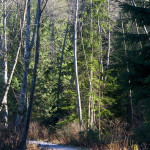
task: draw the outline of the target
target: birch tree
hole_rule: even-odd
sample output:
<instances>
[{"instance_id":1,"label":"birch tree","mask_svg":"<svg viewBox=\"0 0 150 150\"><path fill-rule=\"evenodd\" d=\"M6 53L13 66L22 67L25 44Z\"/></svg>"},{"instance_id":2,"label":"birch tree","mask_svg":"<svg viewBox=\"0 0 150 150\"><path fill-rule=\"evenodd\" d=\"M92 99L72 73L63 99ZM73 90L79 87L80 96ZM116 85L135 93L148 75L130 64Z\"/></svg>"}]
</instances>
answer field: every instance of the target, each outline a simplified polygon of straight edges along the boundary
<instances>
[{"instance_id":1,"label":"birch tree","mask_svg":"<svg viewBox=\"0 0 150 150\"><path fill-rule=\"evenodd\" d=\"M107 69L108 69L110 62L110 37L111 39L110 35L111 37L110 30L110 20L108 23L109 30L108 28L108 45L107 58ZM108 17L110 13L110 1L109 0L107 1L108 5L108 11L107 9L108 13ZM106 78L107 78L107 77L106 76Z\"/></svg>"},{"instance_id":2,"label":"birch tree","mask_svg":"<svg viewBox=\"0 0 150 150\"><path fill-rule=\"evenodd\" d=\"M32 38L31 43L30 40L30 0L27 0L27 20L26 37L26 44L24 60L23 73L21 89L19 100L19 105L17 117L16 122L16 129L19 130L23 116L24 105L26 97L27 89L27 80L29 64L31 50L32 50L34 42L36 30L37 21L38 17L38 6L37 9L35 21L35 25L34 26Z\"/></svg>"},{"instance_id":3,"label":"birch tree","mask_svg":"<svg viewBox=\"0 0 150 150\"><path fill-rule=\"evenodd\" d=\"M19 42L16 54L14 61L14 63L12 67L10 75L8 81L7 85L5 87L4 92L2 96L2 103L1 101L2 107L0 109L1 112L3 106L5 103L5 98L7 97L10 87L12 80L15 70L18 60L20 49L21 49L22 37L24 27L26 18L26 12L27 4L26 2L25 7L23 18L22 24L19 37Z\"/></svg>"},{"instance_id":4,"label":"birch tree","mask_svg":"<svg viewBox=\"0 0 150 150\"><path fill-rule=\"evenodd\" d=\"M99 16L98 17L98 26L99 40L99 90L98 95L99 93L98 106L99 119L98 123L99 121L99 129L98 127L99 131L99 140L101 136L101 84L100 86L101 78L101 65L102 51L101 36L101 30Z\"/></svg>"},{"instance_id":5,"label":"birch tree","mask_svg":"<svg viewBox=\"0 0 150 150\"><path fill-rule=\"evenodd\" d=\"M91 61L93 64L93 9L92 11L93 0L90 0L90 22L91 20L90 27L91 28L90 31L91 29L90 34L91 32L90 38L91 52ZM94 103L93 94L91 94L89 99L91 102L91 125L90 123L91 127L92 128L93 128L94 122ZM92 86L93 71L91 67L90 76L91 84L90 89L91 93L93 93Z\"/></svg>"},{"instance_id":6,"label":"birch tree","mask_svg":"<svg viewBox=\"0 0 150 150\"><path fill-rule=\"evenodd\" d=\"M25 55L24 60L23 77L22 82L20 95L19 102L19 106L16 122L16 128L20 128L19 127L21 123L22 115L24 107L24 102L26 97L27 89L27 80L28 70L29 64L30 52L29 48L30 38L30 0L26 0L27 4L27 20L26 35L26 40Z\"/></svg>"},{"instance_id":7,"label":"birch tree","mask_svg":"<svg viewBox=\"0 0 150 150\"><path fill-rule=\"evenodd\" d=\"M78 106L79 120L80 131L81 129L82 131L82 112L81 105L80 92L78 75L78 71L77 58L77 32L78 18L78 2L79 4L78 0L76 0L75 3L75 10L74 25L74 59L75 73L76 90L77 94Z\"/></svg>"},{"instance_id":8,"label":"birch tree","mask_svg":"<svg viewBox=\"0 0 150 150\"><path fill-rule=\"evenodd\" d=\"M43 12L46 6L48 0L46 0L45 4L44 5L42 9L41 6L41 0L38 0L37 11L37 26L36 43L35 60L34 68L33 72L32 83L30 91L30 93L29 106L27 111L25 125L24 130L22 135L21 140L18 146L18 149L16 150L22 150L26 149L26 141L29 128L30 118L31 118L31 114L33 103L35 88L36 81L37 75L37 71L39 62L39 58L40 44L40 34L41 18L42 12Z\"/></svg>"},{"instance_id":9,"label":"birch tree","mask_svg":"<svg viewBox=\"0 0 150 150\"><path fill-rule=\"evenodd\" d=\"M7 46L7 40L6 25L6 0L4 0L2 1L3 5L3 51L4 55L3 66L3 84L4 90L7 85L7 81L8 67L8 63L7 65L8 61L8 57ZM3 106L3 111L4 123L5 127L7 127L8 119L8 112L7 99L7 95L5 95L3 99L3 104L2 108Z\"/></svg>"}]
</instances>

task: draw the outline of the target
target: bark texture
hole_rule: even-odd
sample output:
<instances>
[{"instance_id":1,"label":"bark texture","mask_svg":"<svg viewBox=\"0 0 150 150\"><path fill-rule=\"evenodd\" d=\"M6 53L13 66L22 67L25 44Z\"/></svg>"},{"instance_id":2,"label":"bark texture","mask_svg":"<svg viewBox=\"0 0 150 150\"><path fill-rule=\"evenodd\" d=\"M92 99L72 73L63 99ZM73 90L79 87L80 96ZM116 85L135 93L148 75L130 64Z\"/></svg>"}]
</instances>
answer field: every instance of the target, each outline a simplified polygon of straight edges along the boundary
<instances>
[{"instance_id":1,"label":"bark texture","mask_svg":"<svg viewBox=\"0 0 150 150\"><path fill-rule=\"evenodd\" d=\"M3 51L4 55L3 66L3 86L4 90L7 85L7 81L8 67L8 61L7 42L6 27L6 0L1 1L3 2ZM7 127L8 123L8 112L7 99L7 95L4 95L3 100L3 104L2 106L3 110L2 114L3 113L4 126Z\"/></svg>"},{"instance_id":2,"label":"bark texture","mask_svg":"<svg viewBox=\"0 0 150 150\"><path fill-rule=\"evenodd\" d=\"M18 150L22 150L26 149L25 146L26 148L26 143L27 135L29 127L30 119L32 108L34 95L35 87L36 80L37 76L37 72L39 60L39 56L40 44L40 21L41 15L40 2L41 4L40 0L38 0L38 15L37 30L36 48L35 57L34 72L33 70L32 84L30 92L29 106L27 112L25 124L24 131L22 135L22 137L18 147Z\"/></svg>"},{"instance_id":3,"label":"bark texture","mask_svg":"<svg viewBox=\"0 0 150 150\"><path fill-rule=\"evenodd\" d=\"M77 28L78 20L77 22L78 14L78 0L76 0L75 3L75 11L74 26L74 59L75 73L76 90L77 94L78 106L79 120L79 124L81 131L82 129L82 115L81 106L80 91L78 77L78 73L77 58Z\"/></svg>"}]
</instances>

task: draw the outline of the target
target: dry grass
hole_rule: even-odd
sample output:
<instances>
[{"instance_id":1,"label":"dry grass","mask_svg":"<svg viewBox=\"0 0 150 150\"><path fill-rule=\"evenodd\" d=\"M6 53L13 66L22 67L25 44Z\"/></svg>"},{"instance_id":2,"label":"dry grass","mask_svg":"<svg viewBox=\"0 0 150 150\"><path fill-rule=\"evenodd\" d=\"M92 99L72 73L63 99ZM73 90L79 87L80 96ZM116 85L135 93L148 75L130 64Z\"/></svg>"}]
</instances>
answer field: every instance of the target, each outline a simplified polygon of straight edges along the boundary
<instances>
[{"instance_id":1,"label":"dry grass","mask_svg":"<svg viewBox=\"0 0 150 150\"><path fill-rule=\"evenodd\" d=\"M129 150L130 149L135 150L139 150L138 145L132 145L129 149L129 147L122 146L122 144L116 143L112 143L108 145L109 149L110 150Z\"/></svg>"},{"instance_id":2,"label":"dry grass","mask_svg":"<svg viewBox=\"0 0 150 150\"><path fill-rule=\"evenodd\" d=\"M30 125L28 134L28 138L34 140L32 139L37 140L38 139L47 140L49 136L49 132L47 128L45 126L41 126L36 122L31 122Z\"/></svg>"},{"instance_id":3,"label":"dry grass","mask_svg":"<svg viewBox=\"0 0 150 150\"><path fill-rule=\"evenodd\" d=\"M125 147L123 147L118 143L112 143L108 145L109 149L110 150L129 150Z\"/></svg>"},{"instance_id":4,"label":"dry grass","mask_svg":"<svg viewBox=\"0 0 150 150\"><path fill-rule=\"evenodd\" d=\"M57 129L56 133L53 135L49 135L48 129L44 126L41 126L37 123L30 123L29 133L28 135L29 139L39 140L37 139L43 140L47 140L53 142L51 143L60 144L68 144L77 146L81 147L82 146L88 147L91 150L126 150L130 149L139 150L135 147L137 146L130 146L128 145L130 141L130 134L125 133L125 124L117 120L116 119L113 123L112 121L109 127L110 127L110 135L111 135L110 139L111 143L106 142L102 140L104 144L100 144L100 143L99 139L94 140L95 137L96 139L96 134L97 134L93 129L91 133L89 129L82 132L80 132L80 127L79 129L78 123L71 123L67 125L62 127L61 129ZM45 149L38 148L37 145L33 145L35 144L31 145L28 145L28 149L26 150L43 150Z\"/></svg>"},{"instance_id":5,"label":"dry grass","mask_svg":"<svg viewBox=\"0 0 150 150\"><path fill-rule=\"evenodd\" d=\"M28 144L27 146L27 150L42 150L39 148L38 147L36 144Z\"/></svg>"},{"instance_id":6,"label":"dry grass","mask_svg":"<svg viewBox=\"0 0 150 150\"><path fill-rule=\"evenodd\" d=\"M28 135L28 139L33 140L38 140L49 141L58 144L68 144L77 146L81 147L83 146L87 147L91 150L126 150L131 149L138 150L138 146L136 145L132 145L132 143L129 138L131 133L126 133L125 130L125 126L124 124L120 122L115 120L114 122L109 125L110 129L110 135L111 135L110 139L111 143L105 142L101 142L105 144L99 144L99 139L94 140L94 137L95 139L97 133L93 130L86 130L82 132L80 132L80 127L79 129L78 123L71 123L65 126L64 126L60 129L58 129L54 135L50 135L48 129L44 126L40 126L38 123L34 122L30 123L29 131ZM1 125L0 130L0 149L14 149L14 148L17 144L17 143L19 136L18 137L16 136L14 131L13 126L9 125L10 128L4 130L4 129ZM27 150L44 150L44 148L40 148L35 144L28 144L27 146ZM128 145L130 142L130 146Z\"/></svg>"},{"instance_id":7,"label":"dry grass","mask_svg":"<svg viewBox=\"0 0 150 150\"><path fill-rule=\"evenodd\" d=\"M80 129L77 123L70 123L70 124L65 126L60 129L57 130L55 135L51 137L52 142L56 143L57 141L57 144L59 140L59 143L64 144L72 143L74 141L79 141L79 134L78 134L80 131Z\"/></svg>"}]
</instances>

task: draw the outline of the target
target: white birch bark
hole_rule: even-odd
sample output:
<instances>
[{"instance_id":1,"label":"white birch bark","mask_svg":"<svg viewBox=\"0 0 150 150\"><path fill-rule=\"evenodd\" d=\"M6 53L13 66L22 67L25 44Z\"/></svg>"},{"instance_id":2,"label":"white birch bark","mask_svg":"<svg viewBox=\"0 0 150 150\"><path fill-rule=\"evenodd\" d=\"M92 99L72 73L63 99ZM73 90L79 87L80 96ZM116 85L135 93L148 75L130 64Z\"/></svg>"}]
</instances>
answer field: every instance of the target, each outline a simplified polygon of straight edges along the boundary
<instances>
[{"instance_id":1,"label":"white birch bark","mask_svg":"<svg viewBox=\"0 0 150 150\"><path fill-rule=\"evenodd\" d=\"M93 0L90 0L90 5L91 13L90 11L91 15L90 13L91 21L91 42L90 40L91 44L91 52L92 50L91 57L91 62L93 62L93 14L92 10ZM92 93L91 97L91 128L93 128L94 122L94 102L93 95ZM90 77L91 83L90 90L91 91L93 93L92 90L92 81L93 75L93 71L91 68Z\"/></svg>"},{"instance_id":2,"label":"white birch bark","mask_svg":"<svg viewBox=\"0 0 150 150\"><path fill-rule=\"evenodd\" d=\"M27 134L28 132L30 120L32 108L33 102L34 93L35 89L35 85L37 76L37 72L39 60L40 43L40 22L41 14L42 12L40 7L41 1L42 0L38 0L38 7L37 5L38 12L37 10L38 15L37 30L37 34L36 45L35 60L34 69L33 71L32 84L30 92L29 106L27 111L25 125L24 130L22 135L21 140L17 149L18 150L24 150L26 145Z\"/></svg>"},{"instance_id":3,"label":"white birch bark","mask_svg":"<svg viewBox=\"0 0 150 150\"><path fill-rule=\"evenodd\" d=\"M2 110L2 108L5 102L5 96L6 98L9 91L10 87L14 72L15 72L15 70L18 60L19 53L21 48L22 39L22 35L25 23L26 17L26 12L27 4L25 7L23 20L20 33L19 42L18 48L16 53L16 57L15 57L13 66L12 67L11 72L9 77L8 82L5 88L4 93L2 96L2 103L1 101L2 106L0 108L0 113Z\"/></svg>"},{"instance_id":4,"label":"white birch bark","mask_svg":"<svg viewBox=\"0 0 150 150\"><path fill-rule=\"evenodd\" d=\"M110 22L108 19L108 28L109 26L108 33L108 42L107 55L106 68L107 69L108 69L110 64L110 60L111 46L111 37L110 26ZM110 0L107 0L107 6L108 4L107 9L107 13L109 17L110 15ZM104 86L105 88L107 78L107 74L105 77L105 81Z\"/></svg>"},{"instance_id":5,"label":"white birch bark","mask_svg":"<svg viewBox=\"0 0 150 150\"><path fill-rule=\"evenodd\" d=\"M78 0L76 0L75 3L75 10L74 25L74 59L75 73L76 90L77 94L78 106L79 120L80 131L81 129L82 131L82 113L81 106L80 91L78 77L78 73L77 58L77 31L78 17Z\"/></svg>"},{"instance_id":6,"label":"white birch bark","mask_svg":"<svg viewBox=\"0 0 150 150\"><path fill-rule=\"evenodd\" d=\"M98 26L99 40L99 97L98 104L99 108L98 106L99 118L99 140L101 136L101 87L100 83L101 79L101 50L102 52L101 48L102 50L101 45L101 29L99 21L99 15L98 18Z\"/></svg>"},{"instance_id":7,"label":"white birch bark","mask_svg":"<svg viewBox=\"0 0 150 150\"><path fill-rule=\"evenodd\" d=\"M6 0L3 0L3 51L4 55L3 66L4 67L3 70L3 84L4 90L7 85L7 79L8 67L8 63L7 65L8 61L7 46L7 42L6 27ZM6 128L8 125L7 126L8 122L8 112L7 99L7 95L5 95L3 99L3 107L2 105L3 109L3 114L4 124Z\"/></svg>"},{"instance_id":8,"label":"white birch bark","mask_svg":"<svg viewBox=\"0 0 150 150\"><path fill-rule=\"evenodd\" d=\"M36 30L38 17L38 5L37 8L35 21L34 30L33 28L33 33L31 43L30 40L30 0L26 0L27 6L27 20L26 37L26 47L24 61L23 73L21 89L19 100L19 106L17 115L16 124L16 129L19 131L21 123L23 116L24 105L27 93L27 81L28 71L29 65L30 53L33 47L34 43ZM44 9L46 5L42 8ZM47 1L46 2L47 4Z\"/></svg>"},{"instance_id":9,"label":"white birch bark","mask_svg":"<svg viewBox=\"0 0 150 150\"><path fill-rule=\"evenodd\" d=\"M110 62L110 41L111 43L110 39L111 33L110 32L110 28L108 31L108 45L107 58L107 69L108 69ZM110 6L110 1L109 0L107 1L108 5L108 11L107 9L108 12L108 16L109 14L110 8L109 4ZM110 27L110 20L108 23L109 29Z\"/></svg>"},{"instance_id":10,"label":"white birch bark","mask_svg":"<svg viewBox=\"0 0 150 150\"><path fill-rule=\"evenodd\" d=\"M24 108L24 104L26 96L27 88L27 80L28 70L29 62L30 52L29 48L30 38L30 0L26 0L27 8L27 20L26 35L26 41L25 54L24 61L23 76L22 80L21 91L19 99L19 105L17 117L16 122L16 128L19 128L21 123L22 115Z\"/></svg>"},{"instance_id":11,"label":"white birch bark","mask_svg":"<svg viewBox=\"0 0 150 150\"><path fill-rule=\"evenodd\" d=\"M3 54L2 41L2 34L0 32L0 66L4 66L3 65L3 62L2 57L3 59ZM3 68L0 67L0 77L2 74L2 70L1 69Z\"/></svg>"},{"instance_id":12,"label":"white birch bark","mask_svg":"<svg viewBox=\"0 0 150 150\"><path fill-rule=\"evenodd\" d=\"M37 72L39 61L40 44L40 31L41 17L42 13L46 6L48 0L46 0L46 1L42 9L41 8L41 0L38 0L37 9L37 15L36 13L37 19L37 30L36 43L35 60L34 68L33 72L32 83L30 91L30 93L29 106L27 110L26 116L25 125L21 139L16 150L25 150L26 148L26 144L27 136L29 128L30 118L31 118L31 114L33 103L35 88L36 80L37 76Z\"/></svg>"}]
</instances>

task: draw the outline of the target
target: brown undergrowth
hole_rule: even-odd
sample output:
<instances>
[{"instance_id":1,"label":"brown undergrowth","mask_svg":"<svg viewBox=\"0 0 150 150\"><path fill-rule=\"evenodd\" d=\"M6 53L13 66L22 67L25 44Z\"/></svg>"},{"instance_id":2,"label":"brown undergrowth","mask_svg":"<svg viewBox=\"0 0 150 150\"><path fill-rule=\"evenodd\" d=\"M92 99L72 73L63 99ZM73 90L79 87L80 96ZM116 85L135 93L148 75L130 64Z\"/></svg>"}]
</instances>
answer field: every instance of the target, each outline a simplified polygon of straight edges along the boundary
<instances>
[{"instance_id":1,"label":"brown undergrowth","mask_svg":"<svg viewBox=\"0 0 150 150\"><path fill-rule=\"evenodd\" d=\"M30 126L28 137L31 140L36 140L41 139L39 140L49 141L53 143L60 144L77 146L82 148L82 147L86 148L85 147L92 150L125 150L132 149L137 150L134 145L133 146L130 140L130 133L128 133L125 131L126 125L118 120L114 120L116 121L110 123L108 126L107 130L110 132L104 135L102 133L101 138L100 140L99 138L99 134L97 129L89 129L81 131L78 125L78 123L71 123L60 128L56 130L56 132L52 134L49 134L48 130L45 126L41 126L37 123L31 123Z\"/></svg>"},{"instance_id":2,"label":"brown undergrowth","mask_svg":"<svg viewBox=\"0 0 150 150\"><path fill-rule=\"evenodd\" d=\"M130 137L132 133L126 131L126 124L119 121L120 120L114 120L116 121L110 123L107 128L106 131L110 131L104 134L101 134L101 138L99 140L99 136L98 131L95 127L95 129L88 129L81 131L78 125L78 123L71 123L67 125L65 125L58 129L56 129L55 133L51 134L49 133L49 129L44 126L40 126L37 122L34 122L30 123L30 126L28 134L28 140L38 140L47 141L58 144L71 145L80 147L84 149L85 147L92 150L130 150L138 150L138 146L133 144L130 138ZM16 145L17 145L19 140L19 136L16 136L16 134L13 125L9 125L9 128L4 128L1 124L0 129L0 148L1 150L5 150L14 149ZM40 150L37 146L37 145L32 144L32 145L29 144L27 148L29 149L27 150Z\"/></svg>"},{"instance_id":3,"label":"brown undergrowth","mask_svg":"<svg viewBox=\"0 0 150 150\"><path fill-rule=\"evenodd\" d=\"M28 138L31 140L48 140L49 138L49 132L48 128L44 127L46 126L41 126L39 123L35 122L31 122L29 128L28 134Z\"/></svg>"},{"instance_id":4,"label":"brown undergrowth","mask_svg":"<svg viewBox=\"0 0 150 150\"><path fill-rule=\"evenodd\" d=\"M35 144L28 144L27 146L27 150L42 150Z\"/></svg>"},{"instance_id":5,"label":"brown undergrowth","mask_svg":"<svg viewBox=\"0 0 150 150\"><path fill-rule=\"evenodd\" d=\"M0 150L7 150L11 149L10 150L14 149L17 145L18 143L19 135L16 135L14 128L14 125L12 124L8 124L8 127L4 127L4 124L1 123L0 126Z\"/></svg>"}]
</instances>

